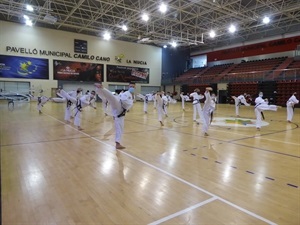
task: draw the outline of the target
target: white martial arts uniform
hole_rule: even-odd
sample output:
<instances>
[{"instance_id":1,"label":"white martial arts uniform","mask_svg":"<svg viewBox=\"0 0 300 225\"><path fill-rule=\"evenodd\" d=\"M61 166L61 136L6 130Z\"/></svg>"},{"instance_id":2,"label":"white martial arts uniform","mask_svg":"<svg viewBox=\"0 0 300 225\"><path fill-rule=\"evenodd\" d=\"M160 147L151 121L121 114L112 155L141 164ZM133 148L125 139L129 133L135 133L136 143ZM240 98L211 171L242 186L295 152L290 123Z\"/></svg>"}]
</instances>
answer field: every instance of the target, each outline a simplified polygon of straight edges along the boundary
<instances>
[{"instance_id":1,"label":"white martial arts uniform","mask_svg":"<svg viewBox=\"0 0 300 225\"><path fill-rule=\"evenodd\" d=\"M190 94L190 97L193 97L193 120L196 121L197 117L197 112L199 117L201 120L202 118L202 111L200 101L200 99L202 99L205 97L202 95L200 95L196 92L194 92Z\"/></svg>"},{"instance_id":2,"label":"white martial arts uniform","mask_svg":"<svg viewBox=\"0 0 300 225\"><path fill-rule=\"evenodd\" d=\"M256 124L256 128L259 129L261 128L262 120L262 112L266 110L277 111L277 106L275 105L268 105L268 102L263 99L262 96L260 96L255 99L255 106Z\"/></svg>"},{"instance_id":3,"label":"white martial arts uniform","mask_svg":"<svg viewBox=\"0 0 300 225\"><path fill-rule=\"evenodd\" d=\"M123 92L121 95L114 95L108 90L104 88L97 88L96 86L96 92L99 96L103 96L109 103L111 107L113 118L114 116L115 132L115 141L116 143L120 143L124 129L124 120L125 114L133 105L133 99L132 94L128 91Z\"/></svg>"},{"instance_id":4,"label":"white martial arts uniform","mask_svg":"<svg viewBox=\"0 0 300 225\"><path fill-rule=\"evenodd\" d=\"M148 102L151 101L152 101L153 96L152 98L153 95L149 93L145 95L143 101L144 99L144 106L143 104L144 108L144 112L147 113L148 109Z\"/></svg>"},{"instance_id":5,"label":"white martial arts uniform","mask_svg":"<svg viewBox=\"0 0 300 225\"><path fill-rule=\"evenodd\" d=\"M64 90L60 90L60 95L70 101L74 104L75 104L74 115L74 125L81 129L81 112L83 108L88 106L91 104L90 99L90 95L84 95L78 98L74 97L70 95L65 91Z\"/></svg>"},{"instance_id":6,"label":"white martial arts uniform","mask_svg":"<svg viewBox=\"0 0 300 225\"><path fill-rule=\"evenodd\" d=\"M162 110L163 108L162 113L166 116L168 116L168 109L169 101L168 96L167 96L163 94L162 96L162 100L163 104L162 105Z\"/></svg>"},{"instance_id":7,"label":"white martial arts uniform","mask_svg":"<svg viewBox=\"0 0 300 225\"><path fill-rule=\"evenodd\" d=\"M203 123L202 130L205 135L207 135L208 129L210 125L210 123L211 115L215 108L215 102L212 98L209 91L205 91L204 95L206 99L204 103L202 111L203 111L202 115L203 119L202 120Z\"/></svg>"},{"instance_id":8,"label":"white martial arts uniform","mask_svg":"<svg viewBox=\"0 0 300 225\"><path fill-rule=\"evenodd\" d=\"M185 110L185 103L186 101L190 101L190 100L189 96L182 94L180 94L181 99L182 103L182 109Z\"/></svg>"},{"instance_id":9,"label":"white martial arts uniform","mask_svg":"<svg viewBox=\"0 0 300 225\"><path fill-rule=\"evenodd\" d=\"M37 102L37 109L39 112L39 113L43 112L41 111L42 107L52 98L49 98L45 96L41 96L36 98Z\"/></svg>"},{"instance_id":10,"label":"white martial arts uniform","mask_svg":"<svg viewBox=\"0 0 300 225\"><path fill-rule=\"evenodd\" d=\"M294 113L294 105L299 103L299 101L294 94L288 99L288 100L286 104L287 108L287 121L290 122L292 121Z\"/></svg>"},{"instance_id":11,"label":"white martial arts uniform","mask_svg":"<svg viewBox=\"0 0 300 225\"><path fill-rule=\"evenodd\" d=\"M74 105L72 101L65 98L59 93L56 93L60 96L64 99L65 99L66 103L66 107L65 111L64 120L68 122L71 122L72 111L73 109L72 105ZM76 91L72 91L68 92L68 94L74 98L76 98Z\"/></svg>"},{"instance_id":12,"label":"white martial arts uniform","mask_svg":"<svg viewBox=\"0 0 300 225\"><path fill-rule=\"evenodd\" d=\"M163 100L161 95L159 94L157 94L155 95L156 107L158 115L158 119L162 126L164 125L162 120L163 110Z\"/></svg>"},{"instance_id":13,"label":"white martial arts uniform","mask_svg":"<svg viewBox=\"0 0 300 225\"><path fill-rule=\"evenodd\" d=\"M239 116L239 109L242 103L243 104L246 106L250 106L250 104L248 104L246 100L244 95L239 95L238 97L232 96L233 100L234 98L235 104L235 108L236 116Z\"/></svg>"}]
</instances>

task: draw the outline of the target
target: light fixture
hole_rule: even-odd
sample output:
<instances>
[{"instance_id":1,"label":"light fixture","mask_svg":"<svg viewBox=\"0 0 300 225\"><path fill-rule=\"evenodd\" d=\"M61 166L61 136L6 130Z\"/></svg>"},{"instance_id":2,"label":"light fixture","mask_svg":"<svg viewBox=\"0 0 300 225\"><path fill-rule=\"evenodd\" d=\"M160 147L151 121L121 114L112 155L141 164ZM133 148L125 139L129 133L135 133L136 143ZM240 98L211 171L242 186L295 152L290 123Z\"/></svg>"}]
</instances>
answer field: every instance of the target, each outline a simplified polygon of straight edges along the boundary
<instances>
[{"instance_id":1,"label":"light fixture","mask_svg":"<svg viewBox=\"0 0 300 225\"><path fill-rule=\"evenodd\" d=\"M236 27L234 25L230 25L229 30L230 33L234 33L236 31Z\"/></svg>"},{"instance_id":2,"label":"light fixture","mask_svg":"<svg viewBox=\"0 0 300 225\"><path fill-rule=\"evenodd\" d=\"M167 10L167 5L163 3L161 3L161 5L159 7L160 12L165 13Z\"/></svg>"},{"instance_id":3,"label":"light fixture","mask_svg":"<svg viewBox=\"0 0 300 225\"><path fill-rule=\"evenodd\" d=\"M31 5L26 5L26 10L30 11L31 13L32 11L33 13L34 9Z\"/></svg>"},{"instance_id":4,"label":"light fixture","mask_svg":"<svg viewBox=\"0 0 300 225\"><path fill-rule=\"evenodd\" d=\"M163 48L167 48L167 45L163 45Z\"/></svg>"},{"instance_id":5,"label":"light fixture","mask_svg":"<svg viewBox=\"0 0 300 225\"><path fill-rule=\"evenodd\" d=\"M127 31L128 29L129 28L125 25L122 25L122 30Z\"/></svg>"},{"instance_id":6,"label":"light fixture","mask_svg":"<svg viewBox=\"0 0 300 225\"><path fill-rule=\"evenodd\" d=\"M142 19L147 22L149 20L149 16L148 15L144 13L142 16Z\"/></svg>"},{"instance_id":7,"label":"light fixture","mask_svg":"<svg viewBox=\"0 0 300 225\"><path fill-rule=\"evenodd\" d=\"M213 38L217 35L216 34L214 30L211 30L209 34L210 37Z\"/></svg>"},{"instance_id":8,"label":"light fixture","mask_svg":"<svg viewBox=\"0 0 300 225\"><path fill-rule=\"evenodd\" d=\"M104 40L110 40L111 38L111 37L110 33L106 31L103 35Z\"/></svg>"},{"instance_id":9,"label":"light fixture","mask_svg":"<svg viewBox=\"0 0 300 225\"><path fill-rule=\"evenodd\" d=\"M31 20L26 20L25 23L27 26L32 26L33 24Z\"/></svg>"},{"instance_id":10,"label":"light fixture","mask_svg":"<svg viewBox=\"0 0 300 225\"><path fill-rule=\"evenodd\" d=\"M177 43L174 41L170 43L172 47L175 47L173 48L177 47Z\"/></svg>"},{"instance_id":11,"label":"light fixture","mask_svg":"<svg viewBox=\"0 0 300 225\"><path fill-rule=\"evenodd\" d=\"M29 20L30 19L27 15L23 15L23 17L25 20Z\"/></svg>"},{"instance_id":12,"label":"light fixture","mask_svg":"<svg viewBox=\"0 0 300 225\"><path fill-rule=\"evenodd\" d=\"M270 18L266 16L263 18L263 23L266 24L268 24L270 22Z\"/></svg>"}]
</instances>

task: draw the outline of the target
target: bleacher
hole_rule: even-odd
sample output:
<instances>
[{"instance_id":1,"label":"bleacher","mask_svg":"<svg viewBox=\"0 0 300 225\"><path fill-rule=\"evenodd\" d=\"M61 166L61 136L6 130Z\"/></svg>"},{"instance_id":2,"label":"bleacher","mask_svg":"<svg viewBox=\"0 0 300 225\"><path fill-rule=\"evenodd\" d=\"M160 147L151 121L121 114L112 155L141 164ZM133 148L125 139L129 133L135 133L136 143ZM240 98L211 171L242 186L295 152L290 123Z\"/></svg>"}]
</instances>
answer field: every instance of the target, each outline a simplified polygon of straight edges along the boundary
<instances>
[{"instance_id":1,"label":"bleacher","mask_svg":"<svg viewBox=\"0 0 300 225\"><path fill-rule=\"evenodd\" d=\"M292 79L296 77L296 75L300 73L300 61L295 60L291 63L291 58L285 57L280 57L276 58L267 59L248 61L244 61L238 64L232 64L234 63L217 65L210 67L206 67L191 69L175 79L175 83L182 84L198 84L212 82L237 82L241 81L243 82L260 81L273 80Z\"/></svg>"},{"instance_id":2,"label":"bleacher","mask_svg":"<svg viewBox=\"0 0 300 225\"><path fill-rule=\"evenodd\" d=\"M228 102L232 103L231 96L237 96L244 93L250 94L254 100L260 90L261 91L264 87L266 96L273 99L272 100L275 104L285 106L287 99L295 92L300 93L300 60L296 60L292 58L285 57L266 59L263 60L245 61L238 64L232 64L216 65L212 67L206 67L189 70L181 76L176 79L175 83L180 84L189 84L189 91L200 86L200 90L209 85L215 85L218 83L228 83L227 92L228 90ZM300 107L299 103L296 107ZM268 85L272 85L269 88Z\"/></svg>"},{"instance_id":3,"label":"bleacher","mask_svg":"<svg viewBox=\"0 0 300 225\"><path fill-rule=\"evenodd\" d=\"M300 73L300 60L294 60L283 70L284 71L280 74L281 80L286 80L295 79L298 74L299 77Z\"/></svg>"},{"instance_id":4,"label":"bleacher","mask_svg":"<svg viewBox=\"0 0 300 225\"><path fill-rule=\"evenodd\" d=\"M192 80L198 76L204 71L208 69L208 67L202 67L200 68L194 68L190 69L184 73L180 76L175 79L175 82L178 83L191 83L191 79Z\"/></svg>"},{"instance_id":5,"label":"bleacher","mask_svg":"<svg viewBox=\"0 0 300 225\"><path fill-rule=\"evenodd\" d=\"M239 81L237 80L246 81L251 81L266 80L267 76L275 70L284 62L287 57L281 57L279 58L275 58L259 60L249 61L244 61L239 64L232 70L227 74L227 80L232 80Z\"/></svg>"}]
</instances>

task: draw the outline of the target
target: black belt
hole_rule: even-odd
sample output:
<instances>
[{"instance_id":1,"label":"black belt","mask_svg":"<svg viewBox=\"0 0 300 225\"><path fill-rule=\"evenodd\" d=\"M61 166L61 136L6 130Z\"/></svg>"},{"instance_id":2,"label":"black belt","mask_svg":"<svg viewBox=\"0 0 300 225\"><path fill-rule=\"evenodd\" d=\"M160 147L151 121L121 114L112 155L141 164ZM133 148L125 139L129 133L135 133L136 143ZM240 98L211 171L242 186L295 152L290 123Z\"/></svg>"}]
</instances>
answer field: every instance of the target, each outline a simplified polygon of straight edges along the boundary
<instances>
[{"instance_id":1,"label":"black belt","mask_svg":"<svg viewBox=\"0 0 300 225\"><path fill-rule=\"evenodd\" d=\"M125 116L125 115L127 111L127 110L123 108L123 110L117 117L119 118Z\"/></svg>"}]
</instances>

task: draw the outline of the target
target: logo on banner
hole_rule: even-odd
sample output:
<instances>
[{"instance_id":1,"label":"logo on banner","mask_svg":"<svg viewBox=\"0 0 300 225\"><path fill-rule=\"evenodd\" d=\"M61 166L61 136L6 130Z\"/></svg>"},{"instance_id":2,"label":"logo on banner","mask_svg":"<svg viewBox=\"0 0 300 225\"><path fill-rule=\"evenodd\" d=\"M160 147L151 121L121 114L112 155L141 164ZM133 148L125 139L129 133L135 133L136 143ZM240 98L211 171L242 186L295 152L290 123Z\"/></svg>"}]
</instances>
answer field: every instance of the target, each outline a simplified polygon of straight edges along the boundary
<instances>
[{"instance_id":1,"label":"logo on banner","mask_svg":"<svg viewBox=\"0 0 300 225\"><path fill-rule=\"evenodd\" d=\"M122 59L126 57L125 56L124 54L120 54L116 56L115 57L116 62L121 63L122 63Z\"/></svg>"}]
</instances>

